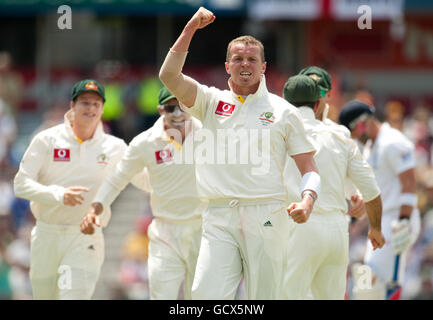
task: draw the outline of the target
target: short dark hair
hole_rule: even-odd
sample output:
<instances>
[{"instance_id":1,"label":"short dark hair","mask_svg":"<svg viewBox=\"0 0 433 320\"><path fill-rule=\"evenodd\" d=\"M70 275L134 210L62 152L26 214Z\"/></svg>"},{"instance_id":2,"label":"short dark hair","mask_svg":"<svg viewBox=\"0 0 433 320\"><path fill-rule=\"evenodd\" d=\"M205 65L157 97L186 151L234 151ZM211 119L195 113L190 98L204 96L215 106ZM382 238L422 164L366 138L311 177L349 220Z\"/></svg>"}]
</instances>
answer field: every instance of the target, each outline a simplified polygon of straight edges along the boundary
<instances>
[{"instance_id":1,"label":"short dark hair","mask_svg":"<svg viewBox=\"0 0 433 320\"><path fill-rule=\"evenodd\" d=\"M291 104L297 107L299 107L306 106L312 108L310 109L314 109L315 106L317 101L315 102L291 102Z\"/></svg>"}]
</instances>

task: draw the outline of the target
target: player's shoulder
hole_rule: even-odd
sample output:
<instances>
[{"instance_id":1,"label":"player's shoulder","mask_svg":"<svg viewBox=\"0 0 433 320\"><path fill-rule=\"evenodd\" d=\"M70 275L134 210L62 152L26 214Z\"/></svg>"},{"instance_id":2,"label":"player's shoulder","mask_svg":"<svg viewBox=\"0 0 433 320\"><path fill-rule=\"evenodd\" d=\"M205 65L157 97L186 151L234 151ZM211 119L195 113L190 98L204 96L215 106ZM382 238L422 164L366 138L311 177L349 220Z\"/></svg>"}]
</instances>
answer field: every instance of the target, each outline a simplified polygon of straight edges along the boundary
<instances>
[{"instance_id":1,"label":"player's shoulder","mask_svg":"<svg viewBox=\"0 0 433 320\"><path fill-rule=\"evenodd\" d=\"M120 138L115 136L108 133L104 133L104 138L105 142L107 142L112 145L117 147L121 147L126 146L126 144L124 140Z\"/></svg>"},{"instance_id":2,"label":"player's shoulder","mask_svg":"<svg viewBox=\"0 0 433 320\"><path fill-rule=\"evenodd\" d=\"M392 127L387 123L386 122L382 124L382 128L383 132L378 133L380 134L383 133L383 135L381 143L385 149L403 149L401 148L410 149L414 147L414 146L413 142L406 136L400 131Z\"/></svg>"},{"instance_id":3,"label":"player's shoulder","mask_svg":"<svg viewBox=\"0 0 433 320\"><path fill-rule=\"evenodd\" d=\"M55 140L61 137L62 137L65 132L65 125L66 124L62 123L49 128L44 129L34 134L32 140L37 140L46 142Z\"/></svg>"},{"instance_id":4,"label":"player's shoulder","mask_svg":"<svg viewBox=\"0 0 433 320\"><path fill-rule=\"evenodd\" d=\"M129 145L132 146L137 147L141 147L147 144L151 143L157 139L158 135L155 131L156 131L156 128L152 127L151 127L146 130L140 133L134 137L131 141Z\"/></svg>"},{"instance_id":5,"label":"player's shoulder","mask_svg":"<svg viewBox=\"0 0 433 320\"><path fill-rule=\"evenodd\" d=\"M343 125L341 125L328 118L327 117L324 121L325 124L329 126L332 130L338 133L343 135L344 137L349 138L351 137L351 134L348 128Z\"/></svg>"}]
</instances>

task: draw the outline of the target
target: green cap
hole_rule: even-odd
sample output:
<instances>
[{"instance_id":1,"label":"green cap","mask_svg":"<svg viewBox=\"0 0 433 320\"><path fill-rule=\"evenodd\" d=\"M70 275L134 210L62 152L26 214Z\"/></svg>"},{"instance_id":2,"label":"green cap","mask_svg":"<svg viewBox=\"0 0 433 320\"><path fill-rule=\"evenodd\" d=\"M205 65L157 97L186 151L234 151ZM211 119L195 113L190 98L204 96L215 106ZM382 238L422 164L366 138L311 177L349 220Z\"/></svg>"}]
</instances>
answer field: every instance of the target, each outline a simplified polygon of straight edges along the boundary
<instances>
[{"instance_id":1,"label":"green cap","mask_svg":"<svg viewBox=\"0 0 433 320\"><path fill-rule=\"evenodd\" d=\"M328 92L332 89L331 80L329 73L325 70L319 67L315 66L311 66L303 69L298 73L300 74L310 76L311 78L317 82L321 91L321 95L322 97Z\"/></svg>"},{"instance_id":2,"label":"green cap","mask_svg":"<svg viewBox=\"0 0 433 320\"><path fill-rule=\"evenodd\" d=\"M158 99L159 105L162 105L171 99L176 98L164 85L160 90L158 95Z\"/></svg>"},{"instance_id":3,"label":"green cap","mask_svg":"<svg viewBox=\"0 0 433 320\"><path fill-rule=\"evenodd\" d=\"M283 95L286 100L291 103L306 103L315 102L320 99L320 90L318 85L313 79L308 76L304 75L296 75L289 78L285 84L283 91Z\"/></svg>"},{"instance_id":4,"label":"green cap","mask_svg":"<svg viewBox=\"0 0 433 320\"><path fill-rule=\"evenodd\" d=\"M99 94L102 98L105 104L105 90L103 86L98 82L96 80L86 79L87 80L82 80L78 82L73 86L71 94L71 100L73 100L77 98L80 94L87 92L93 92Z\"/></svg>"}]
</instances>

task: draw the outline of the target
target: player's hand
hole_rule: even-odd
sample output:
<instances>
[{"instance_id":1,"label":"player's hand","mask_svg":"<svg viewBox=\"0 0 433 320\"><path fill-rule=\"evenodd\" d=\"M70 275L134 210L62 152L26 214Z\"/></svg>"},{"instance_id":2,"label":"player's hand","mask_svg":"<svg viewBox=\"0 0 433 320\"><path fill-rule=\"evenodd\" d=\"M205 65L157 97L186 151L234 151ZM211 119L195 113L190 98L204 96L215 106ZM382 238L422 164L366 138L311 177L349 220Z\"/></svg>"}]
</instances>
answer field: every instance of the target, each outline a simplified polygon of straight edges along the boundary
<instances>
[{"instance_id":1,"label":"player's hand","mask_svg":"<svg viewBox=\"0 0 433 320\"><path fill-rule=\"evenodd\" d=\"M352 206L349 210L348 213L351 217L358 218L358 219L362 217L366 214L366 208L363 200L361 196L357 195L355 195L351 197Z\"/></svg>"},{"instance_id":2,"label":"player's hand","mask_svg":"<svg viewBox=\"0 0 433 320\"><path fill-rule=\"evenodd\" d=\"M391 245L395 254L400 254L409 248L411 244L411 240L410 225L409 219L404 219L400 220L396 220L392 221L391 225L392 229L391 240Z\"/></svg>"},{"instance_id":3,"label":"player's hand","mask_svg":"<svg viewBox=\"0 0 433 320\"><path fill-rule=\"evenodd\" d=\"M87 192L90 190L87 188L79 186L74 186L76 187L69 187L65 190L63 199L63 203L68 206L73 206L80 205L84 202L84 198L82 194L83 192Z\"/></svg>"},{"instance_id":4,"label":"player's hand","mask_svg":"<svg viewBox=\"0 0 433 320\"><path fill-rule=\"evenodd\" d=\"M210 11L204 8L205 7L200 7L190 20L187 25L192 28L196 30L201 29L212 23L215 19L215 15Z\"/></svg>"},{"instance_id":5,"label":"player's hand","mask_svg":"<svg viewBox=\"0 0 433 320\"><path fill-rule=\"evenodd\" d=\"M375 250L379 248L382 248L385 243L385 238L382 232L381 231L376 229L370 228L370 230L368 232L368 237L372 245L374 251Z\"/></svg>"},{"instance_id":6,"label":"player's hand","mask_svg":"<svg viewBox=\"0 0 433 320\"><path fill-rule=\"evenodd\" d=\"M92 206L87 213L83 218L80 225L81 232L85 234L93 234L95 230L95 226L100 227L101 225L100 218L98 214L96 213L100 210L95 210L95 207L93 203Z\"/></svg>"},{"instance_id":7,"label":"player's hand","mask_svg":"<svg viewBox=\"0 0 433 320\"><path fill-rule=\"evenodd\" d=\"M304 223L308 220L310 215L312 211L314 202L313 201L309 196L305 196L301 202L293 203L288 206L287 211L289 215L293 220L295 222L299 224Z\"/></svg>"}]
</instances>

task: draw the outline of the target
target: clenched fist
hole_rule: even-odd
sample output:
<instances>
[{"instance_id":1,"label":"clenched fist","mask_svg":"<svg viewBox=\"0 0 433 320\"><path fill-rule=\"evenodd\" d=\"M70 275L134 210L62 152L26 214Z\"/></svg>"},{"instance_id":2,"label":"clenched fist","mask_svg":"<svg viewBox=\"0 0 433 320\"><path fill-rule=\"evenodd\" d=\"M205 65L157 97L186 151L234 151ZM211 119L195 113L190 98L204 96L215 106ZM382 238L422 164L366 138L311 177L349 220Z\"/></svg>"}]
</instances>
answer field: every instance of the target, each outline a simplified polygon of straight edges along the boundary
<instances>
[{"instance_id":1,"label":"clenched fist","mask_svg":"<svg viewBox=\"0 0 433 320\"><path fill-rule=\"evenodd\" d=\"M215 20L215 17L213 13L203 7L200 7L196 13L193 16L188 23L187 26L192 28L196 30L204 28Z\"/></svg>"}]
</instances>

